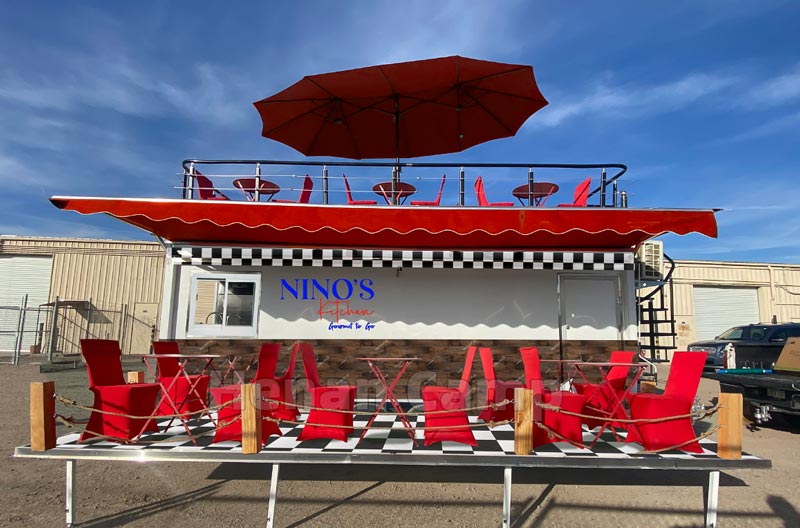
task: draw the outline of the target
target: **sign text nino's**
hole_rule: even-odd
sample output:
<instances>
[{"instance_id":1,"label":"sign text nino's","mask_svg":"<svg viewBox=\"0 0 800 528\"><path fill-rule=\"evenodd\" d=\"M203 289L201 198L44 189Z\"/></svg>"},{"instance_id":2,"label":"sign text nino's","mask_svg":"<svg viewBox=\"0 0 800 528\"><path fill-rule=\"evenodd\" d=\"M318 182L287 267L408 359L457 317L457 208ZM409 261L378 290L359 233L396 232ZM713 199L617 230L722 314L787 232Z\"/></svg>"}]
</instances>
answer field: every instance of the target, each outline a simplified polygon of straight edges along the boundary
<instances>
[{"instance_id":1,"label":"sign text nino's","mask_svg":"<svg viewBox=\"0 0 800 528\"><path fill-rule=\"evenodd\" d=\"M329 316L337 323L343 318L351 316L364 317L374 315L374 310L370 310L361 306L359 302L369 302L375 298L374 284L372 279L349 279L345 278L331 279L319 279L297 278L293 279L281 279L281 300L318 301L318 314L321 321ZM328 329L361 329L362 325L358 323L335 324L331 322ZM374 324L367 323L364 329L369 330L374 329Z\"/></svg>"}]
</instances>

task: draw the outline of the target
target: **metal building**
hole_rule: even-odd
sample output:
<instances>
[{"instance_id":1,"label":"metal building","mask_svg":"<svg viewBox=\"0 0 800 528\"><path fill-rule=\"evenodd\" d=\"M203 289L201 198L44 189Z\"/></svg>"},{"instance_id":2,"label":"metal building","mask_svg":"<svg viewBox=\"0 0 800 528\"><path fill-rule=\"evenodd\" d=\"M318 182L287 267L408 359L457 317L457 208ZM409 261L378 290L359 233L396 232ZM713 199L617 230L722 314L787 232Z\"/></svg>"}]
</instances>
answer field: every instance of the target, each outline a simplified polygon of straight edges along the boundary
<instances>
[{"instance_id":1,"label":"metal building","mask_svg":"<svg viewBox=\"0 0 800 528\"><path fill-rule=\"evenodd\" d=\"M673 285L673 312L677 334L677 349L684 349L691 341L712 338L731 326L761 322L800 322L800 265L686 260L678 260L672 277Z\"/></svg>"},{"instance_id":2,"label":"metal building","mask_svg":"<svg viewBox=\"0 0 800 528\"><path fill-rule=\"evenodd\" d=\"M119 339L125 353L147 353L158 322L162 291L164 264L164 249L155 242L10 236L0 236L0 353L6 355L36 353L51 355L79 354L79 339L87 337Z\"/></svg>"},{"instance_id":3,"label":"metal building","mask_svg":"<svg viewBox=\"0 0 800 528\"><path fill-rule=\"evenodd\" d=\"M167 264L165 248L154 242L14 236L0 236L0 355L11 358L13 353L56 355L78 354L78 341L85 336L119 339L125 353L147 353L153 335L157 335L164 291L164 271ZM655 358L667 359L671 351L685 349L690 342L715 336L731 326L748 323L800 321L800 265L688 260L677 260L662 298L656 305L664 307L654 336L646 336L646 306L643 302L640 312L640 335L644 353ZM671 265L663 255L663 247L657 242L646 242L648 252L640 252L639 260L646 264L638 274L640 279L656 284L665 277ZM655 355L646 353L651 342L657 342ZM644 287L640 296L651 290Z\"/></svg>"}]
</instances>

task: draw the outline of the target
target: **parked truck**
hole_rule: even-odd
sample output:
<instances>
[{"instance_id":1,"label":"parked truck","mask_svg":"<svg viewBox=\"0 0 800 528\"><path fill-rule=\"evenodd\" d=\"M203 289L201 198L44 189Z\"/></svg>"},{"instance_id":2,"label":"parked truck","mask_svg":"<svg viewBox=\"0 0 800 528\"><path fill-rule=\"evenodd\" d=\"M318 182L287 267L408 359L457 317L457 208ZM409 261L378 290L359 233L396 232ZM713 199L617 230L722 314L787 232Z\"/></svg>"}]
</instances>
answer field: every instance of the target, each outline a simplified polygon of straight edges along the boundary
<instances>
[{"instance_id":1,"label":"parked truck","mask_svg":"<svg viewBox=\"0 0 800 528\"><path fill-rule=\"evenodd\" d=\"M787 339L772 369L722 369L712 373L705 373L704 377L719 381L721 392L739 393L743 395L745 415L751 417L758 423L773 421L793 425L800 425L800 338L792 337Z\"/></svg>"}]
</instances>

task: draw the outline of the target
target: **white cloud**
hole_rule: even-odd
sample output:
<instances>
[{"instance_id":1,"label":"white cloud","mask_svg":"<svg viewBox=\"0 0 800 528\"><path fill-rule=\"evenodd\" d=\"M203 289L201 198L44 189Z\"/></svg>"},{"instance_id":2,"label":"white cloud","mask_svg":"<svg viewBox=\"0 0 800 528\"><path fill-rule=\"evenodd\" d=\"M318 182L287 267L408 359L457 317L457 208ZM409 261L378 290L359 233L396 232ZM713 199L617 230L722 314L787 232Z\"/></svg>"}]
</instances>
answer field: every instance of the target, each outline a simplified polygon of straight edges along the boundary
<instances>
[{"instance_id":1,"label":"white cloud","mask_svg":"<svg viewBox=\"0 0 800 528\"><path fill-rule=\"evenodd\" d=\"M713 143L722 143L739 141L743 141L771 136L775 134L785 132L800 127L800 112L790 114L766 121L740 134L727 138L723 138Z\"/></svg>"},{"instance_id":2,"label":"white cloud","mask_svg":"<svg viewBox=\"0 0 800 528\"><path fill-rule=\"evenodd\" d=\"M54 180L53 176L39 167L34 167L33 165L13 156L0 152L0 182L5 188L28 187L39 187L52 184Z\"/></svg>"},{"instance_id":3,"label":"white cloud","mask_svg":"<svg viewBox=\"0 0 800 528\"><path fill-rule=\"evenodd\" d=\"M35 111L82 112L93 108L114 111L128 116L143 117L174 115L209 124L228 125L239 122L249 110L241 91L246 84L241 77L220 67L201 63L187 66L179 78L157 63L149 64L110 51L93 55L77 52L66 53L50 51L53 68L47 75L36 72L0 71L0 100L26 106Z\"/></svg>"},{"instance_id":4,"label":"white cloud","mask_svg":"<svg viewBox=\"0 0 800 528\"><path fill-rule=\"evenodd\" d=\"M787 73L768 79L756 85L751 89L746 101L749 105L758 106L766 105L771 106L781 105L795 100L800 98L800 65L796 65L793 69Z\"/></svg>"},{"instance_id":5,"label":"white cloud","mask_svg":"<svg viewBox=\"0 0 800 528\"><path fill-rule=\"evenodd\" d=\"M629 118L670 112L690 105L705 97L718 93L736 84L740 80L733 76L717 74L698 74L694 73L674 81L658 85L621 85L615 86L606 80L601 80L598 87L588 94L576 100L560 100L559 93L549 96L551 104L539 112L536 119L530 120L530 126L556 126L569 119L584 115L594 115L617 118Z\"/></svg>"}]
</instances>

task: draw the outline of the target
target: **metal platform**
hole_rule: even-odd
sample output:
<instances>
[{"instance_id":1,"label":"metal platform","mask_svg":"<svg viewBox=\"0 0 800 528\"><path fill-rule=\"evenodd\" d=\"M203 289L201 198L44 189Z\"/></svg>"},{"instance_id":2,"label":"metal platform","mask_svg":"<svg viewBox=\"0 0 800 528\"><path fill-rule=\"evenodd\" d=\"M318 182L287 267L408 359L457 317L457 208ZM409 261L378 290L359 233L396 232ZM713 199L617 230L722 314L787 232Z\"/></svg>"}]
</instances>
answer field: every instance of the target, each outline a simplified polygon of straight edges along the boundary
<instances>
[{"instance_id":1,"label":"metal platform","mask_svg":"<svg viewBox=\"0 0 800 528\"><path fill-rule=\"evenodd\" d=\"M503 527L511 526L511 494L512 470L516 468L573 468L592 471L611 470L673 470L706 472L708 477L704 487L706 526L715 526L720 470L769 469L772 461L748 454L737 460L720 459L716 454L716 443L707 439L702 441L703 453L699 454L671 451L655 454L644 454L641 445L620 441L609 432L603 434L592 450L561 443L537 447L531 455L521 456L514 454L513 427L505 425L491 429L482 425L473 429L478 445L474 447L452 442L445 442L426 447L422 445L424 420L422 416L409 416L417 431L418 445L414 444L395 415L381 414L361 442L355 432L348 441L318 440L300 442L297 438L302 426L281 426L282 436L271 436L260 453L244 455L239 442L213 443L213 425L209 419L191 421L191 431L198 436L196 446L178 423L159 432L145 434L137 445L128 445L102 441L79 444L77 433L59 437L56 449L35 453L28 445L15 448L16 457L66 460L67 469L67 490L66 499L67 527L74 524L75 460L131 462L191 462L272 464L267 526L271 528L274 524L280 464L356 464L430 466L498 467L504 468L503 497ZM353 418L356 432L366 424L371 415L365 414ZM584 430L584 441L588 444L594 437L592 432Z\"/></svg>"}]
</instances>

